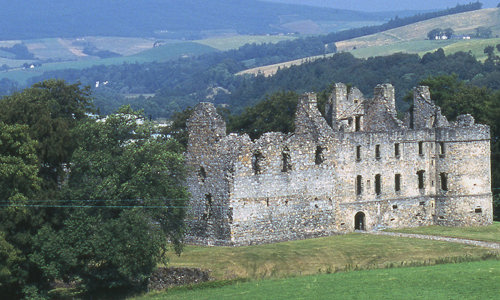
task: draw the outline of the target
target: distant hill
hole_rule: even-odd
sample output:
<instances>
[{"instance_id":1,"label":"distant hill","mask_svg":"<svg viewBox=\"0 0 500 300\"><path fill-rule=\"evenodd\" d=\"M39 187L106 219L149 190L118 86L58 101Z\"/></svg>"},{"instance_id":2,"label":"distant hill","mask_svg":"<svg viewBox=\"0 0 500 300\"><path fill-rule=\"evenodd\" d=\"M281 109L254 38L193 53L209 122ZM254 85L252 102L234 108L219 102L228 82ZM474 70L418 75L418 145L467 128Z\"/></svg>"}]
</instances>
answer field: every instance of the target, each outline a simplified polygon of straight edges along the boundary
<instances>
[{"instance_id":1,"label":"distant hill","mask_svg":"<svg viewBox=\"0 0 500 300\"><path fill-rule=\"evenodd\" d=\"M231 33L248 34L285 33L291 30L300 31L300 23L306 24L307 34L353 27L345 24L358 23L362 25L381 23L387 16L380 14L298 5L274 3L252 0L182 0L130 0L126 1L104 0L17 0L4 3L0 12L0 40L20 40L55 37L102 36L154 37L196 39L216 34Z\"/></svg>"},{"instance_id":2,"label":"distant hill","mask_svg":"<svg viewBox=\"0 0 500 300\"><path fill-rule=\"evenodd\" d=\"M374 34L353 39L337 42L336 44L338 51L346 51L368 47L388 45L396 43L427 39L427 33L433 29L438 28L452 28L456 34L460 34L473 35L477 27L483 27L491 29L493 38L500 35L500 8L485 9L451 15L435 18Z\"/></svg>"},{"instance_id":3,"label":"distant hill","mask_svg":"<svg viewBox=\"0 0 500 300\"><path fill-rule=\"evenodd\" d=\"M480 60L485 59L486 55L482 53L484 48L488 45L495 45L499 43L500 29L500 8L489 8L435 18L382 32L357 38L336 42L335 44L339 52L351 52L354 56L362 58L390 55L397 52L422 54L433 51L439 48L443 48L447 54L454 53L460 51L466 52L470 51ZM473 35L476 28L483 27L491 29L493 39L480 39L462 40L456 39L433 41L427 40L427 34L431 29L438 28L452 28L456 34ZM324 56L314 56L272 65L258 67L242 71L238 74L263 74L267 76L273 75L280 69L289 67L293 65L299 65L305 62L312 61Z\"/></svg>"}]
</instances>

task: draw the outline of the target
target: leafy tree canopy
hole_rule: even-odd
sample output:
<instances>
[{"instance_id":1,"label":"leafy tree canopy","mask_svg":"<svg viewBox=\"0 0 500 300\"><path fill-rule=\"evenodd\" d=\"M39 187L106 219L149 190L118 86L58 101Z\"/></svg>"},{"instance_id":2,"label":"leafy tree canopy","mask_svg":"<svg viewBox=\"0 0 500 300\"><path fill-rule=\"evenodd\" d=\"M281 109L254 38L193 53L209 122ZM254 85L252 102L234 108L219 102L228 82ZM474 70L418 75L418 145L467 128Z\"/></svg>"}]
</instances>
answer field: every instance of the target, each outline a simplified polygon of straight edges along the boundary
<instances>
[{"instance_id":1,"label":"leafy tree canopy","mask_svg":"<svg viewBox=\"0 0 500 300\"><path fill-rule=\"evenodd\" d=\"M40 172L45 184L54 187L63 174L63 166L68 163L75 146L73 141L71 129L81 120L87 118L87 113L91 112L91 103L89 87L82 88L77 84L67 84L61 80L48 80L43 82L35 84L30 88L2 99L0 107L0 120L8 124L24 124L28 126L31 138L38 142L36 147L38 158L41 164Z\"/></svg>"}]
</instances>

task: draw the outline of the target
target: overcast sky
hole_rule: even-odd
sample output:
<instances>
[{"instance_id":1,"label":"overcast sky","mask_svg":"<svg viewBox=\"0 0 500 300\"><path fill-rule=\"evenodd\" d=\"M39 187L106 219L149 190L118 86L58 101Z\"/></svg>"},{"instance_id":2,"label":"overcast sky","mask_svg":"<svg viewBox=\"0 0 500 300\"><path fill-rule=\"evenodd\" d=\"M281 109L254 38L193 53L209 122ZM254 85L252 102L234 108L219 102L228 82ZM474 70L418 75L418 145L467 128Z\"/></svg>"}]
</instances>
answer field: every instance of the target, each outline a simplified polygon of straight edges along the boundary
<instances>
[{"instance_id":1,"label":"overcast sky","mask_svg":"<svg viewBox=\"0 0 500 300\"><path fill-rule=\"evenodd\" d=\"M458 4L465 4L476 1L472 0L396 0L355 0L351 1L341 0L264 0L267 1L287 3L306 4L329 7L333 7L341 9L346 9L366 11L381 11L404 10L422 10L439 9L456 6ZM482 0L479 2L483 3L483 8L492 7L496 7L500 0Z\"/></svg>"}]
</instances>

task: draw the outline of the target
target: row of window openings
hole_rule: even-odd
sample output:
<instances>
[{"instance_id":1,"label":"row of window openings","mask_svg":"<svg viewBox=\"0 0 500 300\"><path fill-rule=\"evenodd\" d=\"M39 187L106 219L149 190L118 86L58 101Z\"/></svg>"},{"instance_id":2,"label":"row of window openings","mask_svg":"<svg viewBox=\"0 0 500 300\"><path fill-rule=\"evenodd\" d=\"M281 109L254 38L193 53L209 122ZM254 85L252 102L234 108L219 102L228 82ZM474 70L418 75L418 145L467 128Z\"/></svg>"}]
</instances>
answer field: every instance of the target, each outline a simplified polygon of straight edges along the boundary
<instances>
[{"instance_id":1,"label":"row of window openings","mask_svg":"<svg viewBox=\"0 0 500 300\"><path fill-rule=\"evenodd\" d=\"M400 145L399 143L395 143L394 146L394 155L397 159L401 156ZM445 154L445 151L444 142L440 142L438 144L439 150L439 154L442 158ZM381 156L380 145L375 145L375 158L380 160ZM423 156L424 154L424 142L419 142L418 145L418 151L419 155ZM361 146L357 145L359 146L356 146L356 160L359 161L361 160Z\"/></svg>"},{"instance_id":2,"label":"row of window openings","mask_svg":"<svg viewBox=\"0 0 500 300\"><path fill-rule=\"evenodd\" d=\"M425 176L424 178L425 170L421 170L417 172L418 180L418 188L421 190L425 189ZM379 196L382 192L382 185L381 174L377 174L375 177L375 193ZM441 190L446 191L448 190L448 177L446 173L440 173ZM394 187L395 192L401 192L402 179L401 174L395 174ZM363 191L362 176L358 175L356 178L356 194L361 195Z\"/></svg>"},{"instance_id":3,"label":"row of window openings","mask_svg":"<svg viewBox=\"0 0 500 300\"><path fill-rule=\"evenodd\" d=\"M262 164L264 160L264 156L260 152L256 152L253 156L252 161L252 167L254 174L262 174ZM288 148L285 148L282 152L282 172L288 172L292 170L292 166L291 161L290 152ZM324 151L327 149L318 145L315 152L315 165L321 165L325 160L324 155Z\"/></svg>"},{"instance_id":4,"label":"row of window openings","mask_svg":"<svg viewBox=\"0 0 500 300\"><path fill-rule=\"evenodd\" d=\"M264 157L259 151L253 155L252 163L252 167L255 174L262 174L262 164ZM290 152L288 148L285 148L282 152L282 172L287 172L292 170ZM322 164L324 161L324 151L327 149L318 145L315 152L315 164L318 165ZM395 157L399 158L401 154L400 147L400 143L394 143L394 153ZM444 156L445 152L444 142L438 143L439 147L439 152L440 156ZM376 145L375 150L375 158L380 160L381 156L380 145ZM359 162L361 159L361 146L356 146L356 158ZM423 142L419 142L418 147L419 155L424 155L423 150Z\"/></svg>"},{"instance_id":5,"label":"row of window openings","mask_svg":"<svg viewBox=\"0 0 500 300\"><path fill-rule=\"evenodd\" d=\"M361 116L355 116L355 129L354 127L355 132L357 132L361 131ZM351 127L353 122L353 120L352 118L348 118L348 126Z\"/></svg>"}]
</instances>

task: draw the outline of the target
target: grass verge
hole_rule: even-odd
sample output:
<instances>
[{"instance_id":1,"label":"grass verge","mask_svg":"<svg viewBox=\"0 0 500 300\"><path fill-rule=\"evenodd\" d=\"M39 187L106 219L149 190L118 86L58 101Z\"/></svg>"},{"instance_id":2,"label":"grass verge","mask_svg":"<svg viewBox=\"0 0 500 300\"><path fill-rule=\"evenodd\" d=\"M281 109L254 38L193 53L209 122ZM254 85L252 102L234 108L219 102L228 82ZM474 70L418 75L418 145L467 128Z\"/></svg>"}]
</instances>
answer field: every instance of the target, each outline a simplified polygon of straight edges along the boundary
<instances>
[{"instance_id":1,"label":"grass verge","mask_svg":"<svg viewBox=\"0 0 500 300\"><path fill-rule=\"evenodd\" d=\"M440 236L460 238L475 240L485 241L496 242L500 243L500 222L493 222L493 224L488 226L470 227L454 227L434 226L418 227L414 228L398 229L387 230L385 231L403 233L420 234Z\"/></svg>"}]
</instances>

